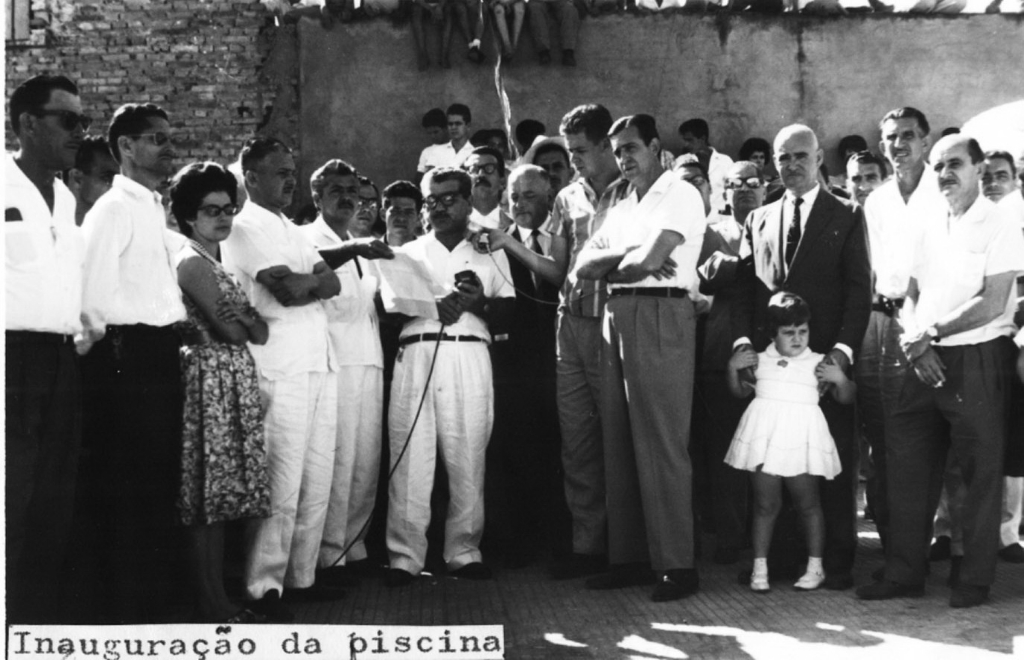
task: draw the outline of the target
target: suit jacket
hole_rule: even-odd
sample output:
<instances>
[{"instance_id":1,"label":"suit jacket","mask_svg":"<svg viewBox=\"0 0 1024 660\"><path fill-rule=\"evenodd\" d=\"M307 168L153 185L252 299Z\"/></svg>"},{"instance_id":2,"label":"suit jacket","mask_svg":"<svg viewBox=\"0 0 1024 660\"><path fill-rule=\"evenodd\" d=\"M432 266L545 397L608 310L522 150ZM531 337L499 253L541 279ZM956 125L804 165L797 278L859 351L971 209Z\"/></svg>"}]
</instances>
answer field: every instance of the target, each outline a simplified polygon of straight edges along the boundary
<instances>
[{"instance_id":1,"label":"suit jacket","mask_svg":"<svg viewBox=\"0 0 1024 660\"><path fill-rule=\"evenodd\" d=\"M784 290L800 295L810 307L810 347L814 352L828 353L836 343L843 343L855 352L860 347L867 327L872 297L871 272L864 217L860 207L835 197L824 190L820 190L810 211L800 244L787 275L783 276L784 232L780 232L783 199L755 210L748 216L740 253L751 267L740 269L740 296L734 308L734 340L745 335L752 341L756 350L762 351L772 339L768 328L766 311L769 298L778 291Z\"/></svg>"}]
</instances>

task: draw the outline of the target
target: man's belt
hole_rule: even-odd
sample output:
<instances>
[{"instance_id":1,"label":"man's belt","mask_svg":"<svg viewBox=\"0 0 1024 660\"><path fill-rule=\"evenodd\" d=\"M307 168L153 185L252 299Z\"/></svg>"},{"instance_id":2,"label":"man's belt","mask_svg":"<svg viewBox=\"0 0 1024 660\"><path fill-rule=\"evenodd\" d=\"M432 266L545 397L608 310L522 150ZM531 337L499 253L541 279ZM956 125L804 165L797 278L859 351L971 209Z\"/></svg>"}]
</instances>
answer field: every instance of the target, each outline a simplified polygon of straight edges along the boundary
<instances>
[{"instance_id":1,"label":"man's belt","mask_svg":"<svg viewBox=\"0 0 1024 660\"><path fill-rule=\"evenodd\" d=\"M892 299L881 295L877 295L871 306L871 310L881 312L890 317L894 316L897 310L901 309L904 304L905 298Z\"/></svg>"},{"instance_id":2,"label":"man's belt","mask_svg":"<svg viewBox=\"0 0 1024 660\"><path fill-rule=\"evenodd\" d=\"M610 289L610 296L614 297L619 296L642 296L668 298L688 298L688 292L686 289L674 287L626 287Z\"/></svg>"},{"instance_id":3,"label":"man's belt","mask_svg":"<svg viewBox=\"0 0 1024 660\"><path fill-rule=\"evenodd\" d=\"M433 333L422 333L424 334L411 335L400 339L399 346L403 347L410 344L420 342L438 341L463 342L486 342L486 340L477 336L467 335L452 335Z\"/></svg>"},{"instance_id":4,"label":"man's belt","mask_svg":"<svg viewBox=\"0 0 1024 660\"><path fill-rule=\"evenodd\" d=\"M44 344L73 345L74 340L72 335L46 332L19 330L5 330L6 341L13 343L21 343L25 344L29 343Z\"/></svg>"}]
</instances>

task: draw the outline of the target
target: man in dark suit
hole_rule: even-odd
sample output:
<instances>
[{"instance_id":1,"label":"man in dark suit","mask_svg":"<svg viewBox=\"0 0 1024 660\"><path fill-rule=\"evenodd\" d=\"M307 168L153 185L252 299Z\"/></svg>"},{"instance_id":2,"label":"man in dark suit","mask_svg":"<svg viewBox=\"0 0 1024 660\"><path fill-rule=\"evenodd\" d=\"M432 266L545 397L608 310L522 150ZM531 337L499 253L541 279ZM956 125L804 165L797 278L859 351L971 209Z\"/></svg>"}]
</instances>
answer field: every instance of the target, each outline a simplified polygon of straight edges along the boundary
<instances>
[{"instance_id":1,"label":"man in dark suit","mask_svg":"<svg viewBox=\"0 0 1024 660\"><path fill-rule=\"evenodd\" d=\"M491 348L495 377L495 426L489 451L487 489L498 496L496 520L488 519L487 539L502 543L506 566L515 567L530 563L550 544L556 554L569 552L571 541L568 509L560 490L561 478L560 449L561 443L555 393L555 324L559 288L564 279L568 257L566 240L550 231L550 212L555 196L549 174L537 165L522 165L509 174L509 209L515 223L506 230L488 231L491 250L504 249L509 256L510 275L516 290L516 310L506 341L496 341Z\"/></svg>"},{"instance_id":2,"label":"man in dark suit","mask_svg":"<svg viewBox=\"0 0 1024 660\"><path fill-rule=\"evenodd\" d=\"M766 313L768 298L778 290L790 291L804 298L811 308L810 348L848 370L854 360L853 347L860 347L866 328L871 306L871 273L862 210L822 189L816 176L823 156L815 133L804 125L791 125L781 130L774 142L774 159L786 190L783 198L749 214L740 253L749 262L742 276L746 281L735 309L736 350L763 350L769 341ZM852 569L857 544L856 524L857 450L853 409L826 397L820 401L844 469L834 480L821 483L821 496L826 522L825 568L827 589L846 589L852 587Z\"/></svg>"}]
</instances>

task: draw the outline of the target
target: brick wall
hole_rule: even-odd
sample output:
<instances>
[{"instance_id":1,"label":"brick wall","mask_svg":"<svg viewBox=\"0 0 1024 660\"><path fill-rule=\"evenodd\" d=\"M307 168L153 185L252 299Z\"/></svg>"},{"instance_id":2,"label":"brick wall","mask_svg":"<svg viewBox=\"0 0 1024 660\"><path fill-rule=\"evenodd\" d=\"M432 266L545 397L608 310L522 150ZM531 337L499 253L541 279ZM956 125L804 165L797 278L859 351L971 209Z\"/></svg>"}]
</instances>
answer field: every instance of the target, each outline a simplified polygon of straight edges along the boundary
<instances>
[{"instance_id":1,"label":"brick wall","mask_svg":"<svg viewBox=\"0 0 1024 660\"><path fill-rule=\"evenodd\" d=\"M167 110L181 139L181 161L207 159L228 162L234 159L245 139L257 133L276 137L298 147L298 78L294 26L275 28L259 0L31 0L33 27L28 45L6 45L6 95L22 81L40 72L62 72L80 85L84 110L94 118L92 132L103 132L117 106L129 102L154 102ZM16 145L8 122L5 127L7 149Z\"/></svg>"}]
</instances>

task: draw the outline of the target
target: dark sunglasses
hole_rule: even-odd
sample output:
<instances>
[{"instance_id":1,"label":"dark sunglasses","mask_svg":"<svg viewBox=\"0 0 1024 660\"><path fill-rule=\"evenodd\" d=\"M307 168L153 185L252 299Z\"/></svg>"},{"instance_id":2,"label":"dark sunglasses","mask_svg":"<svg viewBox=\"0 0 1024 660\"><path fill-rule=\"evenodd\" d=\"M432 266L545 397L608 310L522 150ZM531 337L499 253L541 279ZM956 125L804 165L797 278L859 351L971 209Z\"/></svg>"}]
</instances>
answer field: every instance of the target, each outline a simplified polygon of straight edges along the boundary
<instances>
[{"instance_id":1,"label":"dark sunglasses","mask_svg":"<svg viewBox=\"0 0 1024 660\"><path fill-rule=\"evenodd\" d=\"M493 175L498 169L498 165L494 163L484 163L486 164L474 165L465 167L465 170L470 174L478 174L482 172L486 175Z\"/></svg>"},{"instance_id":2,"label":"dark sunglasses","mask_svg":"<svg viewBox=\"0 0 1024 660\"><path fill-rule=\"evenodd\" d=\"M729 190L738 190L745 186L751 189L759 189L763 185L760 179L756 177L748 177L750 178L743 179L735 178L727 180L725 187Z\"/></svg>"},{"instance_id":3,"label":"dark sunglasses","mask_svg":"<svg viewBox=\"0 0 1024 660\"><path fill-rule=\"evenodd\" d=\"M234 216L238 211L238 207L232 203L224 206L210 205L199 206L198 211L199 212L211 218L218 218L223 215L228 216Z\"/></svg>"},{"instance_id":4,"label":"dark sunglasses","mask_svg":"<svg viewBox=\"0 0 1024 660\"><path fill-rule=\"evenodd\" d=\"M49 116L54 116L59 118L62 129L69 131L73 131L80 125L83 131L88 130L93 120L88 116L67 110L47 109L41 109L31 112L36 116L40 117Z\"/></svg>"},{"instance_id":5,"label":"dark sunglasses","mask_svg":"<svg viewBox=\"0 0 1024 660\"><path fill-rule=\"evenodd\" d=\"M433 210L440 204L447 208L452 207L463 196L459 193L447 193L436 196L428 196L424 201L425 206L430 210Z\"/></svg>"}]
</instances>

